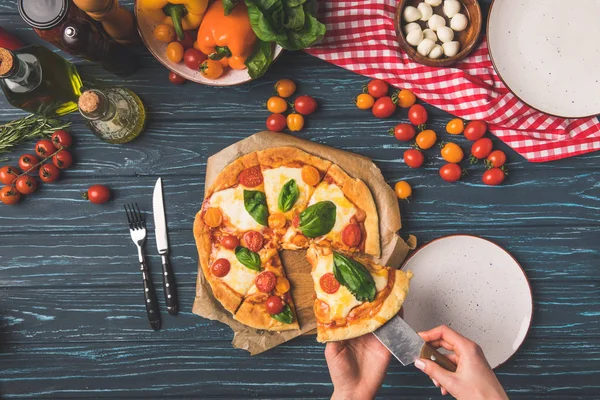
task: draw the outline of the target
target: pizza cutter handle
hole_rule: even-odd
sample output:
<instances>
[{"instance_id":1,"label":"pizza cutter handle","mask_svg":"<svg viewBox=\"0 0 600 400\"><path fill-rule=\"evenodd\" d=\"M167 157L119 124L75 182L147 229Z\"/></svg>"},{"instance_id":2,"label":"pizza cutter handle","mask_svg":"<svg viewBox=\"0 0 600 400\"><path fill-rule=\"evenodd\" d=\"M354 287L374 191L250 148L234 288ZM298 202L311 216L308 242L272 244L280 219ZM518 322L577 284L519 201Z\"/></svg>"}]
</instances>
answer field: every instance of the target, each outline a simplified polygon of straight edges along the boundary
<instances>
[{"instance_id":1,"label":"pizza cutter handle","mask_svg":"<svg viewBox=\"0 0 600 400\"><path fill-rule=\"evenodd\" d=\"M456 372L456 365L448 358L434 348L428 344L426 344L421 348L420 358L432 360L443 368L451 372Z\"/></svg>"}]
</instances>

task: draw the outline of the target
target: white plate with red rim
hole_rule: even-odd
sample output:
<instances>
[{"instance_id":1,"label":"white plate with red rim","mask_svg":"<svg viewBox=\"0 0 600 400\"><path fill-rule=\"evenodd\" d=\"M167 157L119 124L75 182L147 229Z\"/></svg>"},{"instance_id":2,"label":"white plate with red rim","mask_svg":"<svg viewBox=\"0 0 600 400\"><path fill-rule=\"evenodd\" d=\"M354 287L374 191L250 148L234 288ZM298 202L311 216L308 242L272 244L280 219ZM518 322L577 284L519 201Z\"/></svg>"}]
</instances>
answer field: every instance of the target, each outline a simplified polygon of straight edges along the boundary
<instances>
[{"instance_id":1,"label":"white plate with red rim","mask_svg":"<svg viewBox=\"0 0 600 400\"><path fill-rule=\"evenodd\" d=\"M482 348L490 365L494 368L504 363L516 352L523 342L531 324L533 305L531 290L527 277L518 262L506 251L492 242L475 236L463 235L453 235L437 239L418 249L405 263L402 269L412 271L414 275L408 296L403 306L404 318L410 326L418 332L430 329L443 324L447 325L461 334L478 343Z\"/></svg>"},{"instance_id":2,"label":"white plate with red rim","mask_svg":"<svg viewBox=\"0 0 600 400\"><path fill-rule=\"evenodd\" d=\"M144 44L156 59L169 70L191 81L211 86L233 86L245 83L252 80L246 69L242 70L235 70L231 68L227 68L221 77L217 79L210 79L205 77L198 71L193 70L187 67L183 62L175 63L169 60L166 56L166 49L168 44L160 41L155 38L153 32L156 27L159 23L148 17L140 6L140 2L136 1L134 7L138 30L141 38ZM273 60L276 60L283 50L279 45L275 45L273 56Z\"/></svg>"}]
</instances>

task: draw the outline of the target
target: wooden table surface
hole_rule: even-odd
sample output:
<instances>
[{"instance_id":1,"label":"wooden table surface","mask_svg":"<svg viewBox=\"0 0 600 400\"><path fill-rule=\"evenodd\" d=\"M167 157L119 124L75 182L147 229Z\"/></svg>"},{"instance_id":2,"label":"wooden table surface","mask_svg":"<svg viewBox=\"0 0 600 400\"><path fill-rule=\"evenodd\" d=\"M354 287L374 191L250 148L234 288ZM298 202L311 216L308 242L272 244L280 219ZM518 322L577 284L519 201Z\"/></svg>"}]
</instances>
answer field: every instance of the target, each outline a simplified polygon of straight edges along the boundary
<instances>
[{"instance_id":1,"label":"wooden table surface","mask_svg":"<svg viewBox=\"0 0 600 400\"><path fill-rule=\"evenodd\" d=\"M442 182L437 172L442 163L435 151L428 151L426 167L412 171L401 161L404 146L385 131L407 116L403 110L390 120L380 120L355 108L351 100L368 80L300 52L284 54L262 79L235 88L214 88L192 84L174 86L168 82L166 70L141 47L142 69L127 79L116 78L95 65L75 59L83 79L102 85L125 85L140 95L148 109L148 128L139 139L127 145L110 145L99 140L86 129L78 115L72 114L76 164L57 184L47 184L16 207L0 206L0 393L2 398L140 398L313 398L330 396L332 389L323 354L324 347L312 337L301 337L256 357L231 347L230 328L191 314L198 256L191 231L193 218L202 203L206 157L263 128L267 112L262 107L278 78L294 78L300 92L317 97L321 107L298 136L373 158L391 185L402 178L412 182L415 197L410 203L402 202L403 235L415 234L421 244L447 234L464 233L482 236L503 246L521 262L531 282L535 304L532 327L524 344L514 357L496 371L512 399L600 399L600 220L600 152L546 164L531 164L494 138L495 145L508 153L510 174L504 186L494 188L481 185L482 166L471 168L471 175L455 185ZM159 258L155 253L153 229L149 234L147 250L163 313L163 329L155 333L148 327L136 254L125 223L123 203L138 202L142 210L151 211L152 188L158 176L163 178L173 264L179 284L181 311L176 317L166 315L162 293ZM403 367L394 360L379 396L411 399L440 398L438 390L415 367ZM13 0L0 0L0 25L32 43L42 43L20 20ZM108 184L116 196L110 204L99 206L80 200L80 193L92 184ZM451 116L427 105L431 127L440 133ZM25 115L0 99L1 122ZM10 154L10 163L15 165L19 155L32 149L32 142Z\"/></svg>"}]
</instances>

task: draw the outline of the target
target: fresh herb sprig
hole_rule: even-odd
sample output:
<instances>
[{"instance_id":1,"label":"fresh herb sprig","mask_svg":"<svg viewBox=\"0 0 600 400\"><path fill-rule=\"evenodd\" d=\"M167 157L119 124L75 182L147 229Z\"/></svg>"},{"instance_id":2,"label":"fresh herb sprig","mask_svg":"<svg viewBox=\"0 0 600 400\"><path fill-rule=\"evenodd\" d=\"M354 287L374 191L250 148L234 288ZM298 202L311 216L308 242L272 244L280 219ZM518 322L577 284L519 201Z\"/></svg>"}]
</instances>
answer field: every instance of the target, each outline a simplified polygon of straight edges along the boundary
<instances>
[{"instance_id":1,"label":"fresh herb sprig","mask_svg":"<svg viewBox=\"0 0 600 400\"><path fill-rule=\"evenodd\" d=\"M55 131L68 128L72 123L66 122L55 119L51 119L41 116L33 114L20 119L14 120L0 126L0 155L11 152L16 146L28 140L39 138L50 137ZM0 159L1 162L6 159Z\"/></svg>"}]
</instances>

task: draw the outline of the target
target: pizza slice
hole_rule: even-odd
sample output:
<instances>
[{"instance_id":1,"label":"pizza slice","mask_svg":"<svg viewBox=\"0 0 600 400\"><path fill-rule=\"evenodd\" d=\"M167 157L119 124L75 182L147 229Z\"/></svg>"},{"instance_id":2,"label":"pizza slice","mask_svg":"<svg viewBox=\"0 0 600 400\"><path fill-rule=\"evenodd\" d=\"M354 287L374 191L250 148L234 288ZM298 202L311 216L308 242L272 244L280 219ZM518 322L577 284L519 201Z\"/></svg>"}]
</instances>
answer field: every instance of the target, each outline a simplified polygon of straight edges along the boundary
<instances>
[{"instance_id":1,"label":"pizza slice","mask_svg":"<svg viewBox=\"0 0 600 400\"><path fill-rule=\"evenodd\" d=\"M314 310L317 322L317 340L321 342L345 340L363 335L374 331L398 313L409 290L409 284L412 274L388 267L375 264L365 259L353 258L326 247L312 244L307 252L307 257L312 266L312 277L314 282L316 295Z\"/></svg>"},{"instance_id":2,"label":"pizza slice","mask_svg":"<svg viewBox=\"0 0 600 400\"><path fill-rule=\"evenodd\" d=\"M293 227L292 223L306 208L315 188L323 178L331 165L331 162L309 154L295 147L280 147L258 151L257 156L264 179L264 187L269 214L268 223L282 248L295 250L308 247L308 239Z\"/></svg>"},{"instance_id":3,"label":"pizza slice","mask_svg":"<svg viewBox=\"0 0 600 400\"><path fill-rule=\"evenodd\" d=\"M324 178L315 189L309 201L308 206L293 223L297 232L302 234L313 240L314 243L325 245L347 252L362 252L379 258L380 252L379 220L376 206L370 191L364 182L359 179L354 179L349 176L338 166L333 164L328 170Z\"/></svg>"}]
</instances>

